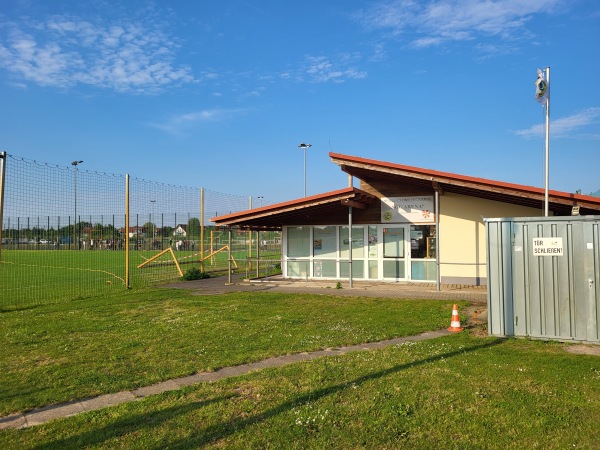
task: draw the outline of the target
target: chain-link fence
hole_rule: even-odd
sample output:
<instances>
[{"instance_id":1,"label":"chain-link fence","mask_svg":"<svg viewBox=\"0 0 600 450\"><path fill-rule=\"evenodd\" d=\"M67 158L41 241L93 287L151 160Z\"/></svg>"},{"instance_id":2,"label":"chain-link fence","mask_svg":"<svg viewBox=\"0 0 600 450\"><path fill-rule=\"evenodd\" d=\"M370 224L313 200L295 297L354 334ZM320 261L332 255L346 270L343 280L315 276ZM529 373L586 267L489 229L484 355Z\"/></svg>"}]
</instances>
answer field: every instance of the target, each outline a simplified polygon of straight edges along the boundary
<instances>
[{"instance_id":1,"label":"chain-link fence","mask_svg":"<svg viewBox=\"0 0 600 450\"><path fill-rule=\"evenodd\" d=\"M120 175L83 170L78 160L67 167L28 160L3 153L1 161L3 178L0 182L0 217L2 225L0 232L0 309L28 307L37 304L103 295L130 287L135 288L179 279L192 268L208 273L227 270L231 267L258 275L261 269L257 261L260 251L266 259L276 260L280 258L279 233L233 231L230 239L228 231L218 231L210 221L211 217L248 209L253 201L250 197L224 194L204 189L176 186ZM272 270L276 264L271 264L263 270Z\"/></svg>"}]
</instances>

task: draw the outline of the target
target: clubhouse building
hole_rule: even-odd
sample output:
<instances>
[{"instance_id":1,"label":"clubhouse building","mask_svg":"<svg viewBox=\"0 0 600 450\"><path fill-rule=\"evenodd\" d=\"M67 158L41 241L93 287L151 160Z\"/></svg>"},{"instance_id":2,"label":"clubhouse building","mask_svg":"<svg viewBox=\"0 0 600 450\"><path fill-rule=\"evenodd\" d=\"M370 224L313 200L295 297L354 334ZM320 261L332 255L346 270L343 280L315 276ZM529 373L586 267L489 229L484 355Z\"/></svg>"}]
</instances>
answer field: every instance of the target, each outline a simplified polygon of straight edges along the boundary
<instances>
[{"instance_id":1,"label":"clubhouse building","mask_svg":"<svg viewBox=\"0 0 600 450\"><path fill-rule=\"evenodd\" d=\"M348 187L338 190L213 218L215 225L257 231L282 230L282 274L287 278L347 280L371 280L395 282L435 282L439 284L486 285L486 262L485 219L504 217L535 217L544 215L545 189L426 169L329 152L330 160L348 174ZM600 215L600 197L553 191L548 192L549 216ZM355 177L359 182L358 188L353 186Z\"/></svg>"}]
</instances>

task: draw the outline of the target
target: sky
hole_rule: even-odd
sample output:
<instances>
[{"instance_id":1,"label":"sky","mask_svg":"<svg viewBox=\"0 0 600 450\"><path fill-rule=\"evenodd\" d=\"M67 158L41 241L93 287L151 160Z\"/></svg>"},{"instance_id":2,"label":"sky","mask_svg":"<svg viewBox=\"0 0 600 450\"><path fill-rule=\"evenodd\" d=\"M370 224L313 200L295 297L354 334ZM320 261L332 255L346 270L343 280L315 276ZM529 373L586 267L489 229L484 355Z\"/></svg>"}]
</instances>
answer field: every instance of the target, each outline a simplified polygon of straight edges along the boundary
<instances>
[{"instance_id":1,"label":"sky","mask_svg":"<svg viewBox=\"0 0 600 450\"><path fill-rule=\"evenodd\" d=\"M330 152L544 188L545 108L534 100L537 69L550 67L550 189L587 194L600 190L600 91L597 86L600 69L600 3L596 0L305 0L299 3L277 0L117 1L2 0L0 11L0 150L18 157L67 166L74 160L83 160L80 170L125 174L148 180L258 198L264 205L303 197L305 167L307 196L347 187L347 175L327 157ZM297 146L301 143L312 144L306 153Z\"/></svg>"}]
</instances>

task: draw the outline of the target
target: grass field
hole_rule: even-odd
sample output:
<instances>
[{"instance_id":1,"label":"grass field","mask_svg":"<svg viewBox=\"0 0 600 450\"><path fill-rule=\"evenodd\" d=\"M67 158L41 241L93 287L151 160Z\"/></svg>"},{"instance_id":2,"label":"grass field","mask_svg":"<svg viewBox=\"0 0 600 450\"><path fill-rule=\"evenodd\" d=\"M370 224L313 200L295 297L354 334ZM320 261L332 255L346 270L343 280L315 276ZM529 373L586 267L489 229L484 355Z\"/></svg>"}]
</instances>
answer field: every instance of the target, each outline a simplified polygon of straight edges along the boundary
<instances>
[{"instance_id":1,"label":"grass field","mask_svg":"<svg viewBox=\"0 0 600 450\"><path fill-rule=\"evenodd\" d=\"M28 307L62 301L67 301L112 294L125 289L126 259L125 252L105 250L91 251L59 250L2 250L0 266L0 311ZM154 284L177 280L180 276L169 252L155 261L139 269L137 267L161 251L140 250L130 252L130 287L134 289ZM179 251L175 253L184 274L191 266L199 267L199 257L197 252L187 251ZM228 252L221 252L205 262L206 271L217 270L227 270ZM233 258L243 262L246 256L244 251L233 252ZM280 256L267 254L262 257L269 258Z\"/></svg>"},{"instance_id":2,"label":"grass field","mask_svg":"<svg viewBox=\"0 0 600 450\"><path fill-rule=\"evenodd\" d=\"M0 447L8 449L101 448L133 449L246 448L322 449L372 448L529 449L597 448L600 437L600 357L565 353L568 344L484 337L481 333L464 332L432 340L314 360L191 387L25 429L0 431ZM147 289L115 296L6 312L0 315L3 332L0 381L0 405L4 414L40 405L145 385L167 378L278 355L375 340L449 326L449 302L255 293L201 296L173 290Z\"/></svg>"},{"instance_id":3,"label":"grass field","mask_svg":"<svg viewBox=\"0 0 600 450\"><path fill-rule=\"evenodd\" d=\"M166 379L262 359L272 356L384 339L400 335L413 334L447 325L450 306L447 302L402 302L349 298L340 303L336 297L281 294L238 293L220 297L196 296L187 291L160 289L145 289L84 301L42 306L22 311L5 312L0 317L4 333L0 338L2 370L0 374L0 413L5 414L43 405L148 385ZM400 326L396 317L404 317Z\"/></svg>"}]
</instances>

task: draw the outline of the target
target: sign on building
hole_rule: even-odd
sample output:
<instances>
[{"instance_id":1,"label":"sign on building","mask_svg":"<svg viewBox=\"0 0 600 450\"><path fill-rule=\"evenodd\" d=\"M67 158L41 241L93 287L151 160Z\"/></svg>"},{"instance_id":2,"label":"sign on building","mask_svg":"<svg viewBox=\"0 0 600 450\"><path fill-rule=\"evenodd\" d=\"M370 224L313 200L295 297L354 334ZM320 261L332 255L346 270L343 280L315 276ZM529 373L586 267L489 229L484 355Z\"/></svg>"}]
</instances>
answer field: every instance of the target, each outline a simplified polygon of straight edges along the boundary
<instances>
[{"instance_id":1,"label":"sign on building","mask_svg":"<svg viewBox=\"0 0 600 450\"><path fill-rule=\"evenodd\" d=\"M381 223L412 223L435 222L434 212L434 201L433 196L414 196L410 197L383 197L381 200Z\"/></svg>"}]
</instances>

